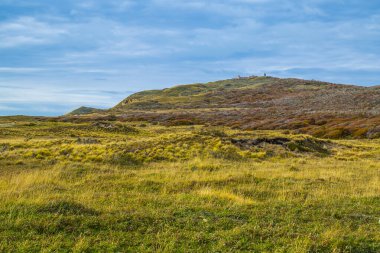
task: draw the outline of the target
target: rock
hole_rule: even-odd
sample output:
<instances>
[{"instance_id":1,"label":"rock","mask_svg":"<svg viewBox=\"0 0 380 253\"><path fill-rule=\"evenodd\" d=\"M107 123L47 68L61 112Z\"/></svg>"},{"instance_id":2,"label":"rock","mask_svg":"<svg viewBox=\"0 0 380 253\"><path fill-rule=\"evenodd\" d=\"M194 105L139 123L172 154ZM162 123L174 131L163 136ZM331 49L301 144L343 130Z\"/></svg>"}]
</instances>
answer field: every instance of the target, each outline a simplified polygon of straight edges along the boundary
<instances>
[{"instance_id":1,"label":"rock","mask_svg":"<svg viewBox=\"0 0 380 253\"><path fill-rule=\"evenodd\" d=\"M367 138L371 138L372 139L376 138L380 138L380 126L377 126L373 128L368 131L366 135Z\"/></svg>"},{"instance_id":2,"label":"rock","mask_svg":"<svg viewBox=\"0 0 380 253\"><path fill-rule=\"evenodd\" d=\"M292 140L287 138L280 137L276 138L268 138L246 139L231 139L231 143L243 149L249 149L252 147L259 146L262 144L267 144L278 145L288 150L296 152L309 152L323 154L329 154L330 152L328 148L327 142L319 140L312 138L307 138L300 140Z\"/></svg>"},{"instance_id":3,"label":"rock","mask_svg":"<svg viewBox=\"0 0 380 253\"><path fill-rule=\"evenodd\" d=\"M267 138L247 139L233 139L232 138L231 143L242 148L249 148L253 146L257 146L263 143L271 144L276 145L280 145L282 146L291 141L291 139L278 137L279 138Z\"/></svg>"},{"instance_id":4,"label":"rock","mask_svg":"<svg viewBox=\"0 0 380 253\"><path fill-rule=\"evenodd\" d=\"M114 124L106 122L96 122L92 124L92 126L101 128L106 129L114 129L117 127Z\"/></svg>"},{"instance_id":5,"label":"rock","mask_svg":"<svg viewBox=\"0 0 380 253\"><path fill-rule=\"evenodd\" d=\"M99 144L100 142L99 140L91 138L78 138L77 141L78 144Z\"/></svg>"}]
</instances>

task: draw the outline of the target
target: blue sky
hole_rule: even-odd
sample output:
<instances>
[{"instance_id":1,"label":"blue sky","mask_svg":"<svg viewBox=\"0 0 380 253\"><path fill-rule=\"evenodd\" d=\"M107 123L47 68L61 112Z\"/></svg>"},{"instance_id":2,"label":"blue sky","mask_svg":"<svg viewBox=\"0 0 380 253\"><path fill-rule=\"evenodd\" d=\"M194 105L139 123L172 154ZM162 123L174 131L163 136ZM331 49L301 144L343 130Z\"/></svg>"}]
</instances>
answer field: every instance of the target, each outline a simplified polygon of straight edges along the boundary
<instances>
[{"instance_id":1,"label":"blue sky","mask_svg":"<svg viewBox=\"0 0 380 253\"><path fill-rule=\"evenodd\" d=\"M237 75L261 75L265 72L271 75L282 77L295 77L361 85L380 85L380 2L376 0L185 0L64 0L60 1L42 0L0 0L0 115L60 115L82 105L109 108L133 92L148 89L157 89L180 84L211 81L233 77Z\"/></svg>"}]
</instances>

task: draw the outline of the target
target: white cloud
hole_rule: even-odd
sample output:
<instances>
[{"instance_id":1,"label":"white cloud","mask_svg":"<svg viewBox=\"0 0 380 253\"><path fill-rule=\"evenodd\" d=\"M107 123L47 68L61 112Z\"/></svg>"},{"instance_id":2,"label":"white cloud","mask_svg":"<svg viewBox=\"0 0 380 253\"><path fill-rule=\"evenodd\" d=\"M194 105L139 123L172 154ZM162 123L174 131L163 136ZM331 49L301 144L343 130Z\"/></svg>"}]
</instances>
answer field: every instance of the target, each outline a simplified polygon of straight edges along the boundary
<instances>
[{"instance_id":1,"label":"white cloud","mask_svg":"<svg viewBox=\"0 0 380 253\"><path fill-rule=\"evenodd\" d=\"M5 88L1 88L0 97L1 105L6 106L10 104L48 104L48 103L57 105L74 106L82 105L83 104L97 106L104 108L105 107L111 107L117 102L122 99L118 94L113 92L100 90L96 92L83 93L81 90L76 90L60 88L56 88L43 86L37 86L32 89L25 87L24 89L20 88L16 89L12 89L11 87ZM115 101L115 97L117 97L118 101Z\"/></svg>"},{"instance_id":2,"label":"white cloud","mask_svg":"<svg viewBox=\"0 0 380 253\"><path fill-rule=\"evenodd\" d=\"M44 70L45 69L39 68L30 68L12 67L0 67L0 73L26 73L39 72Z\"/></svg>"},{"instance_id":3,"label":"white cloud","mask_svg":"<svg viewBox=\"0 0 380 253\"><path fill-rule=\"evenodd\" d=\"M51 43L61 36L68 32L62 27L56 27L44 22L39 21L33 17L21 17L14 20L9 21L0 23L0 48L10 48L15 47L32 45L47 44Z\"/></svg>"}]
</instances>

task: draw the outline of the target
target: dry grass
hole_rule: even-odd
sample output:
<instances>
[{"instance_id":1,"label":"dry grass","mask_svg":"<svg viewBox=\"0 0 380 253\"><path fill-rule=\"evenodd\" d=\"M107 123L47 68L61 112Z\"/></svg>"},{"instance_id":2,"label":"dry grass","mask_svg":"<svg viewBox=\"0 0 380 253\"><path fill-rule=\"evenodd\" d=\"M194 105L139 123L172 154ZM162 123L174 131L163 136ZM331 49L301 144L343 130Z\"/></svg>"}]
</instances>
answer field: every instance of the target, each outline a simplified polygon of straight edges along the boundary
<instances>
[{"instance_id":1,"label":"dry grass","mask_svg":"<svg viewBox=\"0 0 380 253\"><path fill-rule=\"evenodd\" d=\"M82 252L268 252L380 252L379 220L380 216L380 140L344 140L328 142L330 153L322 156L317 152L290 151L286 146L266 144L242 150L228 142L230 138L261 138L286 137L292 140L300 140L310 137L271 131L245 132L225 128L173 127L136 123L125 123L129 128L105 129L94 127L89 124L36 122L30 126L24 119L9 127L0 128L0 247L0 251L35 252L45 251ZM82 139L95 139L99 142L87 142Z\"/></svg>"}]
</instances>

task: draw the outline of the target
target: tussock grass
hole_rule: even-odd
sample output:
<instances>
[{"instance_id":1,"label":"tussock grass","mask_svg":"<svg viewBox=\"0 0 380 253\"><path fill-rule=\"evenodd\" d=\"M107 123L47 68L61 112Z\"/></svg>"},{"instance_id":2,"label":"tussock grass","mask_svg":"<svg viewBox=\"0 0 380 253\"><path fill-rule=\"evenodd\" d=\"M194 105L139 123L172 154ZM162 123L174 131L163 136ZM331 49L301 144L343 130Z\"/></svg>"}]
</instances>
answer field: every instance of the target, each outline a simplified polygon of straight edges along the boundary
<instances>
[{"instance_id":1,"label":"tussock grass","mask_svg":"<svg viewBox=\"0 0 380 253\"><path fill-rule=\"evenodd\" d=\"M380 140L339 140L326 142L323 148L324 156L311 150L321 148L315 145L321 141L305 135L296 135L274 131L261 131L245 132L221 127L183 126L169 127L148 124L107 122L106 129L86 123L68 123L33 121L22 118L11 126L0 127L0 251L7 252L73 251L78 252L314 252L380 252ZM243 148L232 143L231 139L286 138L300 146L292 149L287 145L262 144ZM78 137L82 140L95 139L99 141L78 141Z\"/></svg>"}]
</instances>

